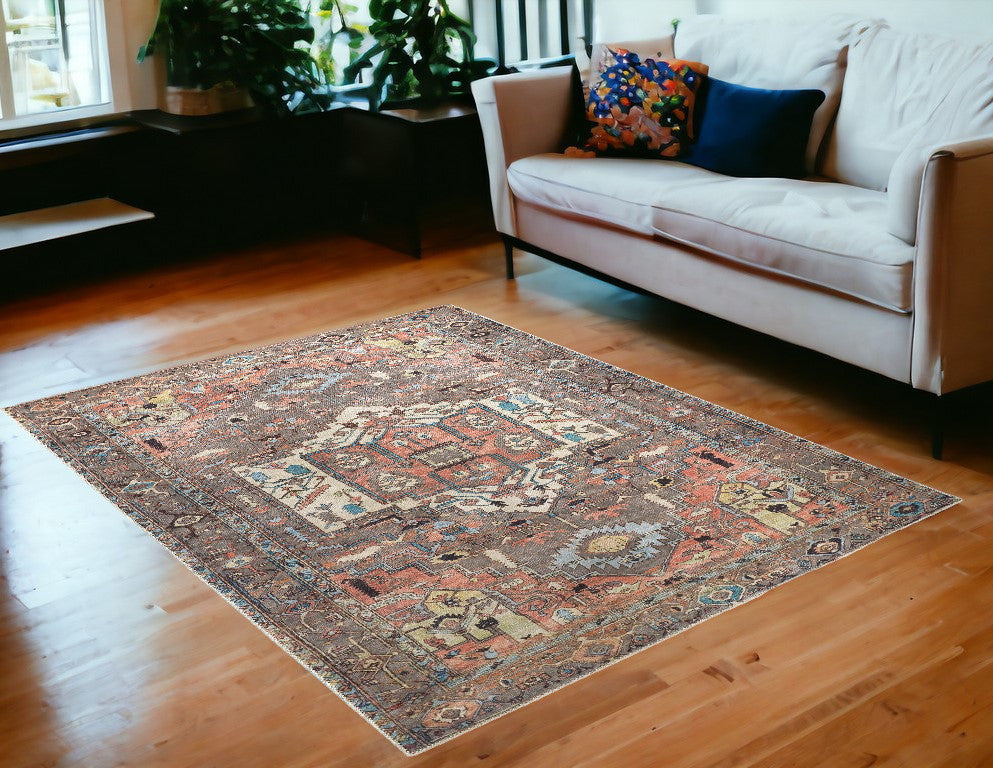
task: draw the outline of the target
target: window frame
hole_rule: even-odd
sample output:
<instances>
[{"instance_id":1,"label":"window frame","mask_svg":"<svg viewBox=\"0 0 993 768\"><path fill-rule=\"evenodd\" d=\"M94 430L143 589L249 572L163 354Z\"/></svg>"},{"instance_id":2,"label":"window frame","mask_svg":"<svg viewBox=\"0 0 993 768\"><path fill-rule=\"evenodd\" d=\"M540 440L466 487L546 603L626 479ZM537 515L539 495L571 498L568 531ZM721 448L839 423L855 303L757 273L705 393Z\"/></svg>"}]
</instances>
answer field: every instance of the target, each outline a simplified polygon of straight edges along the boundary
<instances>
[{"instance_id":1,"label":"window frame","mask_svg":"<svg viewBox=\"0 0 993 768\"><path fill-rule=\"evenodd\" d=\"M43 133L55 128L71 126L121 114L132 108L127 66L128 60L122 4L128 0L90 0L94 28L92 33L95 45L102 57L102 75L108 99L100 104L77 106L31 114L8 116L0 116L0 140L36 133ZM14 100L9 51L6 40L6 15L0 11L0 100L4 115L10 114Z\"/></svg>"}]
</instances>

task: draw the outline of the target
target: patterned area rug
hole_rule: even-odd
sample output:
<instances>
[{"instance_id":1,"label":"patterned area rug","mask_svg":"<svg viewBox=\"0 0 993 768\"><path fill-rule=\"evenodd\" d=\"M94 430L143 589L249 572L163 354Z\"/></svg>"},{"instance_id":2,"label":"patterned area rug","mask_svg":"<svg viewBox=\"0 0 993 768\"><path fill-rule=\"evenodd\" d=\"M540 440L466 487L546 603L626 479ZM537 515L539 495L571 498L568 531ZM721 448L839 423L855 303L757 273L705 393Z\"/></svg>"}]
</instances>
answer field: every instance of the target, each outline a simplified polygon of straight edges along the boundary
<instances>
[{"instance_id":1,"label":"patterned area rug","mask_svg":"<svg viewBox=\"0 0 993 768\"><path fill-rule=\"evenodd\" d=\"M412 755L511 710L955 503L957 499L635 375L454 307L441 307L16 406L10 413L403 750Z\"/></svg>"}]
</instances>

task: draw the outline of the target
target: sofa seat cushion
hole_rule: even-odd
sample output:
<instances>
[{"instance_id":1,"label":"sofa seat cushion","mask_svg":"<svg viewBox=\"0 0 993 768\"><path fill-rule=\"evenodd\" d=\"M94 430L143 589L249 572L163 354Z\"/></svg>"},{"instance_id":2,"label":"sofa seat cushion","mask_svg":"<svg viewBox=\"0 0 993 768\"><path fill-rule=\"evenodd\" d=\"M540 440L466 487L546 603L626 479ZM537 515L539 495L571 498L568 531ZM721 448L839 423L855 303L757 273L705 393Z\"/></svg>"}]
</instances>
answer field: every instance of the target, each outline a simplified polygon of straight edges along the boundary
<instances>
[{"instance_id":1,"label":"sofa seat cushion","mask_svg":"<svg viewBox=\"0 0 993 768\"><path fill-rule=\"evenodd\" d=\"M508 168L508 182L516 198L570 217L589 219L637 234L672 240L751 267L801 280L891 309L906 312L911 309L914 248L886 231L886 193L825 181L770 178L732 178L679 162L605 158L571 158L552 153L519 159Z\"/></svg>"}]
</instances>

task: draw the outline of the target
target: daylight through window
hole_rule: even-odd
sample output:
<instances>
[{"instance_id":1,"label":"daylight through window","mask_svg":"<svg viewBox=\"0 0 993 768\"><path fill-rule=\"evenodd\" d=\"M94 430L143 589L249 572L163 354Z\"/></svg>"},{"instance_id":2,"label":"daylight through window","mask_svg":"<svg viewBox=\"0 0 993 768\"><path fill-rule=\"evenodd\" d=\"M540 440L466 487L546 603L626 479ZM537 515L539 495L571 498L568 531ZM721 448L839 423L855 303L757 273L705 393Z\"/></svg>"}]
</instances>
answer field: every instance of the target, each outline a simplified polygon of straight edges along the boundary
<instances>
[{"instance_id":1,"label":"daylight through window","mask_svg":"<svg viewBox=\"0 0 993 768\"><path fill-rule=\"evenodd\" d=\"M110 111L112 106L103 5L99 0L0 0L0 114L0 128L48 122L80 115Z\"/></svg>"}]
</instances>

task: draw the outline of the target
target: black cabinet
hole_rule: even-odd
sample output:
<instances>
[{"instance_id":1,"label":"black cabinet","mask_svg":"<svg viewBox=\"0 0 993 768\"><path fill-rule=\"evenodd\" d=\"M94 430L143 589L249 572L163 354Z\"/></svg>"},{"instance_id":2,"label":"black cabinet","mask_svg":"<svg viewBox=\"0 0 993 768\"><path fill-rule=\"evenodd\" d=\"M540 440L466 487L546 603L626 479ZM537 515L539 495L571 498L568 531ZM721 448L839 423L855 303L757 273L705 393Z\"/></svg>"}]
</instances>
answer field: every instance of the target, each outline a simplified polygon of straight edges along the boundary
<instances>
[{"instance_id":1,"label":"black cabinet","mask_svg":"<svg viewBox=\"0 0 993 768\"><path fill-rule=\"evenodd\" d=\"M479 119L473 107L451 104L429 109L399 109L374 112L353 108L342 109L342 140L339 182L343 191L343 223L358 234L417 257L421 255L423 226L428 216L440 208L464 205L486 200L488 195L487 172Z\"/></svg>"},{"instance_id":2,"label":"black cabinet","mask_svg":"<svg viewBox=\"0 0 993 768\"><path fill-rule=\"evenodd\" d=\"M343 229L419 257L426 223L445 222L435 230L448 239L451 219L459 220L462 234L491 230L486 164L478 116L469 105L449 105L427 110L405 109L377 112L345 105L325 112L276 119L248 111L205 117L182 117L146 110L82 136L66 134L0 147L0 215L107 196L155 214L149 225L113 233L97 243L75 238L53 244L43 262L53 266L39 283L160 264L225 249ZM30 269L37 274L39 259L31 259Z\"/></svg>"},{"instance_id":3,"label":"black cabinet","mask_svg":"<svg viewBox=\"0 0 993 768\"><path fill-rule=\"evenodd\" d=\"M136 113L135 118L149 131L142 189L134 192L141 206L153 210L172 235L195 244L233 246L261 239L297 236L335 226L336 211L343 195L337 180L341 139L341 115L336 111L267 120L251 111L206 117L180 117L153 111Z\"/></svg>"}]
</instances>

